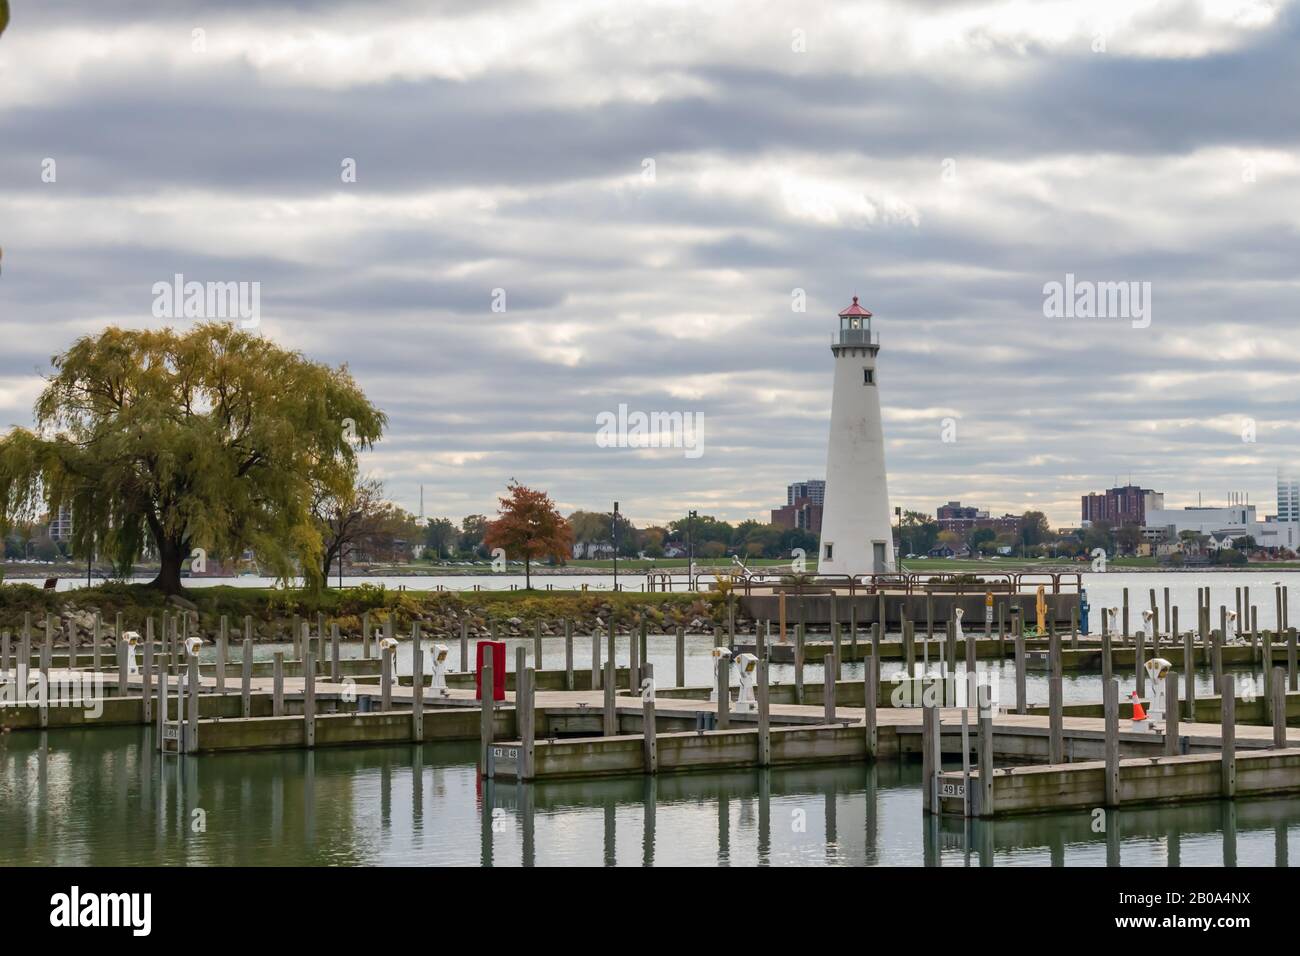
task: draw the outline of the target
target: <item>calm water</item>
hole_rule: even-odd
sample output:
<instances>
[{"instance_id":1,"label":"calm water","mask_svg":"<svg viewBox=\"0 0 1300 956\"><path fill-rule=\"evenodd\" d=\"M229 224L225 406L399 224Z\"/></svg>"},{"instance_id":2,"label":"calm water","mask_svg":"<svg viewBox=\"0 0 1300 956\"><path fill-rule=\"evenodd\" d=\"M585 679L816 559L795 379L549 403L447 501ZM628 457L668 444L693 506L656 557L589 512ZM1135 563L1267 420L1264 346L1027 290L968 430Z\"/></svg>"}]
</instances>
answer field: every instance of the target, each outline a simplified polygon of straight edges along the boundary
<instances>
[{"instance_id":1,"label":"calm water","mask_svg":"<svg viewBox=\"0 0 1300 956\"><path fill-rule=\"evenodd\" d=\"M150 728L8 735L0 739L0 865L355 865L359 864L556 865L923 865L936 860L942 865L1273 865L1300 850L1300 800L1214 802L1172 809L1121 811L1110 818L1107 833L1093 833L1090 813L1069 813L989 823L927 822L920 811L919 763L879 764L527 785L481 783L473 765L475 745L446 744L162 759L153 750Z\"/></svg>"}]
</instances>

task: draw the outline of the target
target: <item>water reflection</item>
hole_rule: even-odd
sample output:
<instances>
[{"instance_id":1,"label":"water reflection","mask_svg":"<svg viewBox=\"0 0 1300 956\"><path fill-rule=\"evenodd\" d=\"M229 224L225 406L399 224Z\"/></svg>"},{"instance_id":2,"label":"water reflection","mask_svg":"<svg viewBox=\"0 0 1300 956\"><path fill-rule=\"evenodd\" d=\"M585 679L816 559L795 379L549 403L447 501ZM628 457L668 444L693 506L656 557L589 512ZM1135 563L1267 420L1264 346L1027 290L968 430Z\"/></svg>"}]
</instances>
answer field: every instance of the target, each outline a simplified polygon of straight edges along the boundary
<instances>
[{"instance_id":1,"label":"water reflection","mask_svg":"<svg viewBox=\"0 0 1300 956\"><path fill-rule=\"evenodd\" d=\"M1101 815L1080 812L995 821L924 818L920 806L918 763L834 766L520 785L481 780L474 767L475 745L455 744L176 758L156 754L151 728L0 735L0 864L326 865L397 864L513 866L612 865L910 865L953 866L1288 865L1290 835L1300 822L1300 803L1287 799L1208 803L1172 808L1126 809Z\"/></svg>"}]
</instances>

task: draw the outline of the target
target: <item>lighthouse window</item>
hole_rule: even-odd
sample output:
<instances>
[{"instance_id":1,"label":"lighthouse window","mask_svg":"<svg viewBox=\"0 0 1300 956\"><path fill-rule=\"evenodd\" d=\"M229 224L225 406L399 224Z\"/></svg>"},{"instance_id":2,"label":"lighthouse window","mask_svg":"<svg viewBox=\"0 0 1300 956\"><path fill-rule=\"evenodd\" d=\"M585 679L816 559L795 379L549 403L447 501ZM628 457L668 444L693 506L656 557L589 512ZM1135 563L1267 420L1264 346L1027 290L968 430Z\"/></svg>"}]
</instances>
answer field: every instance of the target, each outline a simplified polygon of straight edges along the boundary
<instances>
[{"instance_id":1,"label":"lighthouse window","mask_svg":"<svg viewBox=\"0 0 1300 956\"><path fill-rule=\"evenodd\" d=\"M864 378L864 385L870 385L874 384L874 374L873 369L867 368L863 368Z\"/></svg>"},{"instance_id":2,"label":"lighthouse window","mask_svg":"<svg viewBox=\"0 0 1300 956\"><path fill-rule=\"evenodd\" d=\"M829 561L833 559L833 543L826 543L824 547L824 556L823 560Z\"/></svg>"}]
</instances>

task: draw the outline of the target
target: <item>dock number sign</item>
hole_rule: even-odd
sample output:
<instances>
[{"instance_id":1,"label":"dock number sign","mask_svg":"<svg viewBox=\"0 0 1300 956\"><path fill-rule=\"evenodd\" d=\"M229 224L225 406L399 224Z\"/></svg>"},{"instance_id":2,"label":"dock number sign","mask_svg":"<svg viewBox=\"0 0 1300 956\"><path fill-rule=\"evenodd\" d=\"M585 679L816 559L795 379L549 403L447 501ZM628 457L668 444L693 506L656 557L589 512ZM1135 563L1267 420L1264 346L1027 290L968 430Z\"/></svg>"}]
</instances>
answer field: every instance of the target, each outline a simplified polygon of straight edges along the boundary
<instances>
[{"instance_id":1,"label":"dock number sign","mask_svg":"<svg viewBox=\"0 0 1300 956\"><path fill-rule=\"evenodd\" d=\"M986 592L985 601L985 621L987 625L991 625L993 621L994 601L992 592Z\"/></svg>"},{"instance_id":2,"label":"dock number sign","mask_svg":"<svg viewBox=\"0 0 1300 956\"><path fill-rule=\"evenodd\" d=\"M965 793L965 785L962 783L946 783L940 784L940 797L964 797Z\"/></svg>"}]
</instances>

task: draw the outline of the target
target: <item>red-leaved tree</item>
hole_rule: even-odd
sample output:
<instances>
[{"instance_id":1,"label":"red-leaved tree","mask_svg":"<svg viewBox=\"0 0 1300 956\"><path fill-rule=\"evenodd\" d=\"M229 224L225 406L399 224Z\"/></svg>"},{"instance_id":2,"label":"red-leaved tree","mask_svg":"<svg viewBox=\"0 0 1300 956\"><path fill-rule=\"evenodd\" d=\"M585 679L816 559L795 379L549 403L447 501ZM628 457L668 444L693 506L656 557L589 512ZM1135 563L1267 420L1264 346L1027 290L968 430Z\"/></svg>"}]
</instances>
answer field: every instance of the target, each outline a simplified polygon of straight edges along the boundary
<instances>
[{"instance_id":1,"label":"red-leaved tree","mask_svg":"<svg viewBox=\"0 0 1300 956\"><path fill-rule=\"evenodd\" d=\"M522 557L525 565L526 589L531 589L530 569L532 560L547 557L563 562L571 555L574 537L569 524L546 493L527 488L512 479L508 487L509 496L499 499L499 517L488 525L483 544L489 549L502 548L508 558Z\"/></svg>"}]
</instances>

